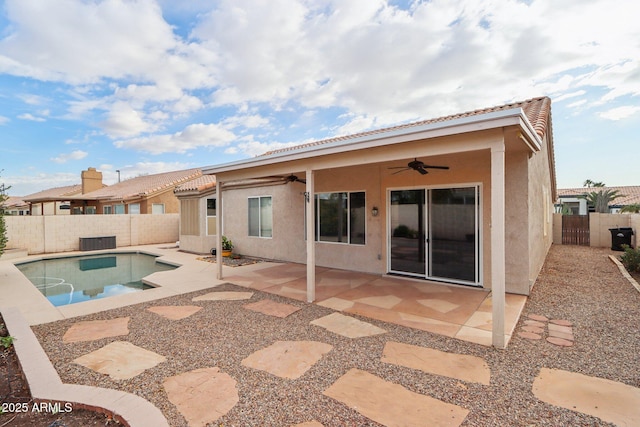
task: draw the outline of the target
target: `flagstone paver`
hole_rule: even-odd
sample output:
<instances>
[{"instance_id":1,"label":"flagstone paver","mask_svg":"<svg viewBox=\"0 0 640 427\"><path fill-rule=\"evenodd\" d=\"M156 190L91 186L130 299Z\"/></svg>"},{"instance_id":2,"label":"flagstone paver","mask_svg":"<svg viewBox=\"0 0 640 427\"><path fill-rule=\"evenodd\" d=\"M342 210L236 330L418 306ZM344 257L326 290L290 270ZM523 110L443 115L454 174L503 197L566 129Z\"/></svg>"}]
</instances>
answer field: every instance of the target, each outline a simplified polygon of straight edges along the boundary
<instances>
[{"instance_id":1,"label":"flagstone paver","mask_svg":"<svg viewBox=\"0 0 640 427\"><path fill-rule=\"evenodd\" d=\"M547 322L549 320L546 316L534 314L529 314L527 317L530 319L543 322Z\"/></svg>"},{"instance_id":2,"label":"flagstone paver","mask_svg":"<svg viewBox=\"0 0 640 427\"><path fill-rule=\"evenodd\" d=\"M333 313L310 322L311 324L322 327L336 334L349 338L357 338L382 334L387 332L385 330L366 322L356 319L352 317L343 315L339 313Z\"/></svg>"},{"instance_id":3,"label":"flagstone paver","mask_svg":"<svg viewBox=\"0 0 640 427\"><path fill-rule=\"evenodd\" d=\"M640 389L618 382L567 371L546 368L542 368L539 374L534 381L532 390L535 396L539 399L550 404L601 418L618 426L640 426Z\"/></svg>"},{"instance_id":4,"label":"flagstone paver","mask_svg":"<svg viewBox=\"0 0 640 427\"><path fill-rule=\"evenodd\" d=\"M87 354L75 359L73 362L103 374L109 375L113 380L124 380L132 378L166 360L164 356L137 346L128 342L122 341L115 341L93 352Z\"/></svg>"},{"instance_id":5,"label":"flagstone paver","mask_svg":"<svg viewBox=\"0 0 640 427\"><path fill-rule=\"evenodd\" d=\"M558 346L570 347L574 345L573 341L561 338L551 336L546 338L546 341Z\"/></svg>"},{"instance_id":6,"label":"flagstone paver","mask_svg":"<svg viewBox=\"0 0 640 427\"><path fill-rule=\"evenodd\" d=\"M381 360L383 362L420 370L424 372L448 377L470 382L490 385L490 369L487 363L481 358L474 356L450 353L428 348L390 341L386 343Z\"/></svg>"},{"instance_id":7,"label":"flagstone paver","mask_svg":"<svg viewBox=\"0 0 640 427\"><path fill-rule=\"evenodd\" d=\"M194 314L203 308L199 306L155 306L147 309L149 311L171 320L178 320L186 318Z\"/></svg>"},{"instance_id":8,"label":"flagstone paver","mask_svg":"<svg viewBox=\"0 0 640 427\"><path fill-rule=\"evenodd\" d=\"M352 301L346 300L336 297L332 297L317 303L318 305L332 309L338 311L342 311L352 307L356 304Z\"/></svg>"},{"instance_id":9,"label":"flagstone paver","mask_svg":"<svg viewBox=\"0 0 640 427\"><path fill-rule=\"evenodd\" d=\"M542 335L536 333L530 332L518 332L517 336L530 340L540 340L542 339Z\"/></svg>"},{"instance_id":10,"label":"flagstone paver","mask_svg":"<svg viewBox=\"0 0 640 427\"><path fill-rule=\"evenodd\" d=\"M290 304L286 304L277 302L269 299L265 299L257 302L244 305L244 308L265 314L282 318L285 318L291 314L301 309L301 308Z\"/></svg>"},{"instance_id":11,"label":"flagstone paver","mask_svg":"<svg viewBox=\"0 0 640 427\"><path fill-rule=\"evenodd\" d=\"M169 399L188 422L190 426L204 426L215 421L224 415L236 405L239 400L236 380L229 375L220 371L217 367L198 369L164 379L163 385Z\"/></svg>"},{"instance_id":12,"label":"flagstone paver","mask_svg":"<svg viewBox=\"0 0 640 427\"><path fill-rule=\"evenodd\" d=\"M469 411L461 407L443 402L437 399L410 391L400 385L387 381L367 372L353 368L322 393L344 404L370 419L386 426L423 426L427 425L438 426L459 426L465 419Z\"/></svg>"},{"instance_id":13,"label":"flagstone paver","mask_svg":"<svg viewBox=\"0 0 640 427\"><path fill-rule=\"evenodd\" d=\"M246 300L250 299L254 293L252 292L245 292L223 291L219 291L215 292L211 292L201 296L193 298L192 301L225 301Z\"/></svg>"},{"instance_id":14,"label":"flagstone paver","mask_svg":"<svg viewBox=\"0 0 640 427\"><path fill-rule=\"evenodd\" d=\"M73 324L63 336L63 342L66 343L86 341L91 341L105 338L125 335L129 334L128 324L130 317L123 317L114 319L104 320L84 321Z\"/></svg>"},{"instance_id":15,"label":"flagstone paver","mask_svg":"<svg viewBox=\"0 0 640 427\"><path fill-rule=\"evenodd\" d=\"M277 341L270 346L255 352L242 361L242 365L252 368L265 371L276 376L289 379L295 379L300 377L327 353L334 349L331 345L324 343L313 341Z\"/></svg>"},{"instance_id":16,"label":"flagstone paver","mask_svg":"<svg viewBox=\"0 0 640 427\"><path fill-rule=\"evenodd\" d=\"M320 423L316 421L308 421L310 422L305 422L296 424L290 427L324 427L323 424Z\"/></svg>"}]
</instances>

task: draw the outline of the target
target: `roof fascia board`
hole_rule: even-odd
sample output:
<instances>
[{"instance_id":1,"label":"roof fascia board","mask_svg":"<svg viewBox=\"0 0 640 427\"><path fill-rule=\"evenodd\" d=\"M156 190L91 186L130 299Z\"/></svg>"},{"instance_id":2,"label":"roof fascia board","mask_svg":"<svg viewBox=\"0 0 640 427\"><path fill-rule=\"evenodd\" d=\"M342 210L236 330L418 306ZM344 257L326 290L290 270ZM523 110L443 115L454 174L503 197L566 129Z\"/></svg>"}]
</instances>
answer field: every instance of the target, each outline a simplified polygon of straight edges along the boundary
<instances>
[{"instance_id":1,"label":"roof fascia board","mask_svg":"<svg viewBox=\"0 0 640 427\"><path fill-rule=\"evenodd\" d=\"M228 163L201 168L204 174L211 174L222 173L239 169L262 166L288 161L300 160L318 156L358 150L387 145L402 143L411 141L485 130L515 125L520 126L527 136L526 142L528 147L534 151L539 151L541 144L537 135L520 107L507 110L497 111L475 116L464 117L441 122L437 122L406 128L396 129L371 135L357 137L320 145L311 145L311 146L266 156L260 156Z\"/></svg>"}]
</instances>

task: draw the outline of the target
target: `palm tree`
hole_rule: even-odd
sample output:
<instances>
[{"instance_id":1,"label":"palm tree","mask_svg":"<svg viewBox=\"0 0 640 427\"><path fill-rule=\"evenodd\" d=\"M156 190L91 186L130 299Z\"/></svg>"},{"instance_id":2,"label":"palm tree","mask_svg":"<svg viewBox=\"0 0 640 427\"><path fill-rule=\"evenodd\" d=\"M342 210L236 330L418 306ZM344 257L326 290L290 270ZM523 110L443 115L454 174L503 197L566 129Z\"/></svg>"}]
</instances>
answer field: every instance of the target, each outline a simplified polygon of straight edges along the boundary
<instances>
[{"instance_id":1,"label":"palm tree","mask_svg":"<svg viewBox=\"0 0 640 427\"><path fill-rule=\"evenodd\" d=\"M605 187L605 184L602 182L595 182L589 179L588 179L583 183L583 187L589 187L587 188L596 187Z\"/></svg>"},{"instance_id":2,"label":"palm tree","mask_svg":"<svg viewBox=\"0 0 640 427\"><path fill-rule=\"evenodd\" d=\"M596 212L601 213L609 213L609 204L617 198L622 197L618 190L602 189L598 191L594 191L587 193L583 195L587 200L589 204L593 206Z\"/></svg>"},{"instance_id":3,"label":"palm tree","mask_svg":"<svg viewBox=\"0 0 640 427\"><path fill-rule=\"evenodd\" d=\"M640 203L635 203L637 204L632 204L624 206L620 211L620 213L640 213Z\"/></svg>"}]
</instances>

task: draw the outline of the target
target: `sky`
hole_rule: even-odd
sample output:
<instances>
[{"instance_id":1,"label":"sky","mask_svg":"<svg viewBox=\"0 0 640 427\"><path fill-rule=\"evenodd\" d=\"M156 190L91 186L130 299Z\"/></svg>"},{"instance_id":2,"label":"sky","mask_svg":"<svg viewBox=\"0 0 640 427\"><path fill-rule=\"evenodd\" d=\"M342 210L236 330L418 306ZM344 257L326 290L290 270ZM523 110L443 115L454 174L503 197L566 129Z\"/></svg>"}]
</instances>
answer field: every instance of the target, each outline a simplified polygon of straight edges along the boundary
<instances>
[{"instance_id":1,"label":"sky","mask_svg":"<svg viewBox=\"0 0 640 427\"><path fill-rule=\"evenodd\" d=\"M11 196L23 196L54 187L79 184L81 171L93 166L103 173L105 185L114 183L134 176L220 164L261 154L269 150L312 141L545 96L552 98L557 187L581 187L586 179L615 186L640 184L640 6L636 0L185 0L0 0L0 179Z\"/></svg>"}]
</instances>

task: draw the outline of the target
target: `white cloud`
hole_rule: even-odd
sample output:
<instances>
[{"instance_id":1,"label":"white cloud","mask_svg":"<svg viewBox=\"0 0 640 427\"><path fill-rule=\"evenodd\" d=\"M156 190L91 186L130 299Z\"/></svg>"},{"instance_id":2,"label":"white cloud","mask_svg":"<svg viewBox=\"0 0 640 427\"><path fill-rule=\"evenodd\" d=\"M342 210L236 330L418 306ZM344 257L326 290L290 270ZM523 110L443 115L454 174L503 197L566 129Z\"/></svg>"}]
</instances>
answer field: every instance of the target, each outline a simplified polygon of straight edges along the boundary
<instances>
[{"instance_id":1,"label":"white cloud","mask_svg":"<svg viewBox=\"0 0 640 427\"><path fill-rule=\"evenodd\" d=\"M263 142L254 141L250 136L246 140L237 144L224 152L231 153L241 152L247 156L252 157L264 154L269 151L293 146L298 145L298 143Z\"/></svg>"},{"instance_id":2,"label":"white cloud","mask_svg":"<svg viewBox=\"0 0 640 427\"><path fill-rule=\"evenodd\" d=\"M6 117L2 116L0 116L0 125L3 125L10 122L10 119Z\"/></svg>"},{"instance_id":3,"label":"white cloud","mask_svg":"<svg viewBox=\"0 0 640 427\"><path fill-rule=\"evenodd\" d=\"M639 112L640 112L640 106L623 106L615 108L599 113L599 116L606 119L616 121L624 119L632 116Z\"/></svg>"},{"instance_id":4,"label":"white cloud","mask_svg":"<svg viewBox=\"0 0 640 427\"><path fill-rule=\"evenodd\" d=\"M107 117L101 124L102 127L109 136L114 137L129 137L154 130L154 126L145 120L141 113L132 108L127 103L120 102L113 105L107 115Z\"/></svg>"},{"instance_id":5,"label":"white cloud","mask_svg":"<svg viewBox=\"0 0 640 427\"><path fill-rule=\"evenodd\" d=\"M126 148L155 154L159 154L168 152L185 153L190 150L200 147L223 147L228 145L237 138L233 133L218 125L214 124L204 124L200 123L187 126L184 130L171 134L162 134L116 141L114 145L119 148Z\"/></svg>"},{"instance_id":6,"label":"white cloud","mask_svg":"<svg viewBox=\"0 0 640 427\"><path fill-rule=\"evenodd\" d=\"M62 154L54 158L49 159L56 163L62 164L72 160L80 160L86 157L87 157L88 153L84 151L80 150L76 150L70 153Z\"/></svg>"},{"instance_id":7,"label":"white cloud","mask_svg":"<svg viewBox=\"0 0 640 427\"><path fill-rule=\"evenodd\" d=\"M25 114L18 115L17 118L24 120L39 122L44 122L47 120L41 117L37 117L29 113L23 113Z\"/></svg>"}]
</instances>

